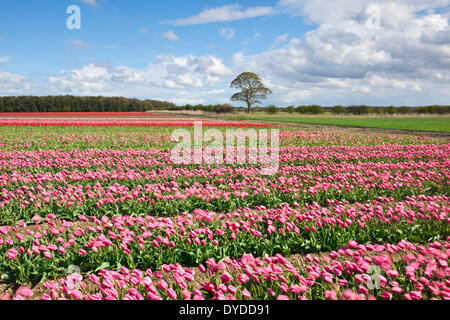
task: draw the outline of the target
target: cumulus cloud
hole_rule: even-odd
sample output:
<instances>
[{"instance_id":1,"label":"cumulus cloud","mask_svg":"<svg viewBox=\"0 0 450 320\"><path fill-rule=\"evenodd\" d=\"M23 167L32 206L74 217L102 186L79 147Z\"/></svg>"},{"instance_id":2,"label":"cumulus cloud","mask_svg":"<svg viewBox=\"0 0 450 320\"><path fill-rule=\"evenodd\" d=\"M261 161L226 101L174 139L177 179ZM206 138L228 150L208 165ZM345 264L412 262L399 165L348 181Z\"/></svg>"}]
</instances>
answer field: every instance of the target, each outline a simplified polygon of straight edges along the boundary
<instances>
[{"instance_id":1,"label":"cumulus cloud","mask_svg":"<svg viewBox=\"0 0 450 320\"><path fill-rule=\"evenodd\" d=\"M167 24L171 24L177 26L183 26L204 24L216 22L224 22L240 20L265 16L269 16L275 14L275 9L271 7L252 7L244 8L237 4L233 4L204 10L197 15L191 16L187 18L178 19L174 21L164 21L160 23Z\"/></svg>"},{"instance_id":2,"label":"cumulus cloud","mask_svg":"<svg viewBox=\"0 0 450 320\"><path fill-rule=\"evenodd\" d=\"M435 10L450 3L446 0L431 0L426 2L413 0L387 1L366 1L342 0L338 1L306 0L280 0L279 8L294 16L300 16L317 26L301 38L293 38L286 44L278 48L274 46L269 51L247 56L241 51L232 56L236 69L252 70L273 81L285 84L285 88L279 90L278 99L287 102L299 98L324 100L323 94L340 99L334 103L350 103L355 99L362 99L356 103L368 103L368 99L379 94L386 101L391 97L401 100L409 95L421 101L428 98L424 92L434 88L440 92L444 80L450 73L449 13L444 10ZM428 102L439 100L440 103L447 103L450 96L447 92L445 95L433 98ZM274 44L287 38L283 37L276 40ZM439 71L440 77L435 76Z\"/></svg>"},{"instance_id":3,"label":"cumulus cloud","mask_svg":"<svg viewBox=\"0 0 450 320\"><path fill-rule=\"evenodd\" d=\"M37 84L23 76L22 75L14 74L0 70L0 95L13 95L22 94L25 92L30 92L37 87Z\"/></svg>"},{"instance_id":4,"label":"cumulus cloud","mask_svg":"<svg viewBox=\"0 0 450 320\"><path fill-rule=\"evenodd\" d=\"M234 38L235 34L235 29L231 28L221 28L219 32L221 36L223 36L225 39L230 40Z\"/></svg>"},{"instance_id":5,"label":"cumulus cloud","mask_svg":"<svg viewBox=\"0 0 450 320\"><path fill-rule=\"evenodd\" d=\"M177 36L172 30L169 31L164 33L163 36L165 38L171 41L175 41L179 40L178 34Z\"/></svg>"},{"instance_id":6,"label":"cumulus cloud","mask_svg":"<svg viewBox=\"0 0 450 320\"><path fill-rule=\"evenodd\" d=\"M288 34L283 34L279 36L274 40L274 41L272 45L272 48L277 46L282 43L286 42L288 40L289 36Z\"/></svg>"},{"instance_id":7,"label":"cumulus cloud","mask_svg":"<svg viewBox=\"0 0 450 320\"><path fill-rule=\"evenodd\" d=\"M189 55L185 56L178 56L164 55L159 57L145 68L137 69L126 66L112 66L107 63L102 64L92 63L77 69L63 71L59 74L49 76L48 82L53 93L64 94L91 95L131 95L139 97L148 97L155 94L167 93L166 100L181 99L189 99L191 92L195 92L194 99L201 100L215 90L215 86L224 87L223 81L228 82L233 73L220 59L212 55L200 56ZM223 91L217 91L218 96L223 95ZM183 90L189 93L182 97Z\"/></svg>"},{"instance_id":8,"label":"cumulus cloud","mask_svg":"<svg viewBox=\"0 0 450 320\"><path fill-rule=\"evenodd\" d=\"M48 80L51 88L59 90L63 92L79 94L103 91L107 88L107 85L112 79L113 74L108 71L109 67L98 65L92 63L81 68L68 71L62 71L60 75L56 76L54 75L50 75Z\"/></svg>"},{"instance_id":9,"label":"cumulus cloud","mask_svg":"<svg viewBox=\"0 0 450 320\"><path fill-rule=\"evenodd\" d=\"M302 35L282 34L275 38L266 51L250 54L243 50L235 53L229 63L213 55L162 55L141 69L128 66L93 63L48 76L48 82L41 84L52 94L109 95L120 95L171 100L177 103L205 103L224 102L232 95L228 85L234 76L244 71L257 72L274 93L266 103L287 104L320 103L325 105L346 104L383 104L414 105L438 103L447 105L450 100L449 86L450 77L450 0L336 0L280 0L276 7L243 7L239 5L227 5L222 7L203 10L200 14L170 22L179 26L220 22L267 16L281 12L293 18L311 23L310 31ZM36 83L23 76L0 71L0 94L29 93L37 88ZM226 38L233 38L235 31L231 28L222 28L218 32ZM172 30L164 35L169 40L177 41L178 37ZM243 41L244 45L257 38L260 34L256 32L253 38ZM83 48L83 43L78 43L78 48Z\"/></svg>"},{"instance_id":10,"label":"cumulus cloud","mask_svg":"<svg viewBox=\"0 0 450 320\"><path fill-rule=\"evenodd\" d=\"M423 27L421 37L422 42L426 44L443 45L450 45L450 15L448 14L446 15L434 14L427 16L423 23Z\"/></svg>"},{"instance_id":11,"label":"cumulus cloud","mask_svg":"<svg viewBox=\"0 0 450 320\"><path fill-rule=\"evenodd\" d=\"M406 21L410 18L414 17L414 12L433 10L435 8L445 8L450 4L450 0L394 0L339 0L335 1L321 0L280 0L278 4L280 10L293 16L303 16L313 23L320 24L328 23L334 25L344 21L351 20L360 23L366 23L369 16L368 9L376 7L380 8L382 22L385 26L389 25L394 26Z\"/></svg>"}]
</instances>

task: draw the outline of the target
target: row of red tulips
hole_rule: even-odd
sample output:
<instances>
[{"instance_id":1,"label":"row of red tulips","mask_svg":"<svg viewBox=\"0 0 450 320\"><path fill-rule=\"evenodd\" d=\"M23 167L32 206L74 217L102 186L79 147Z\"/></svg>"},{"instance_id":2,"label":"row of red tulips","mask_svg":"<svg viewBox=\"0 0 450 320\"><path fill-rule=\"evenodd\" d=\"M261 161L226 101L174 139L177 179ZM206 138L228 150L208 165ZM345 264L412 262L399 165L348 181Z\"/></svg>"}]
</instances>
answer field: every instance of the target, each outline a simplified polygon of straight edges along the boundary
<instances>
[{"instance_id":1,"label":"row of red tulips","mask_svg":"<svg viewBox=\"0 0 450 320\"><path fill-rule=\"evenodd\" d=\"M137 117L141 118L152 117L167 117L171 115L143 112L4 112L0 114L0 119L5 118L44 118L68 118L66 117L82 118L99 117L104 118L127 117Z\"/></svg>"},{"instance_id":2,"label":"row of red tulips","mask_svg":"<svg viewBox=\"0 0 450 320\"><path fill-rule=\"evenodd\" d=\"M123 126L128 127L132 126L145 127L194 127L194 121L186 120L178 120L168 121L164 120L160 121L142 120L108 120L110 119L102 120L70 120L54 119L50 120L32 119L0 119L0 126L66 126L70 127L89 126L94 126L119 127ZM252 128L271 128L275 127L274 125L250 123L238 122L203 121L202 122L202 126L207 127L229 127Z\"/></svg>"}]
</instances>

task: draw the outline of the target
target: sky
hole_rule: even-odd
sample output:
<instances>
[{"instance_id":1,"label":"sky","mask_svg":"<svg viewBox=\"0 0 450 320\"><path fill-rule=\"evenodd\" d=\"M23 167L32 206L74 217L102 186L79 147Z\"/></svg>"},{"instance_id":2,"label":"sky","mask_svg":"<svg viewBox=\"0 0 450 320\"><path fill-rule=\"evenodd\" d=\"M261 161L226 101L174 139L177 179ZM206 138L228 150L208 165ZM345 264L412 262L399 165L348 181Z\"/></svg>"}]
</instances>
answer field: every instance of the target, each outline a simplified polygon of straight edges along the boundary
<instances>
[{"instance_id":1,"label":"sky","mask_svg":"<svg viewBox=\"0 0 450 320\"><path fill-rule=\"evenodd\" d=\"M0 96L23 95L86 95L121 96L143 99L159 99L181 104L204 104L227 103L235 90L230 88L231 81L242 72L256 72L274 93L261 106L275 104L281 107L306 104L337 105L411 105L450 104L450 0L326 0L238 0L230 1L208 0L168 0L164 1L118 0L17 0L0 2ZM77 19L68 8L75 5L79 8L80 15Z\"/></svg>"}]
</instances>

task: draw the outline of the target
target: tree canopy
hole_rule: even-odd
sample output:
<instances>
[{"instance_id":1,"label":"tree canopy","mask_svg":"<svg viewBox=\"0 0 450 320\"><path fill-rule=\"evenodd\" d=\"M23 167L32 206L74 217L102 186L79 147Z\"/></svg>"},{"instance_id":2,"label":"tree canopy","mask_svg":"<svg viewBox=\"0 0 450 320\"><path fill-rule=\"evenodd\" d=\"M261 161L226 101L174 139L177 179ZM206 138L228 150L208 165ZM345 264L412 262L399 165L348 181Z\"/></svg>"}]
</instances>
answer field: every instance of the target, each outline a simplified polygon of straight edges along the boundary
<instances>
[{"instance_id":1,"label":"tree canopy","mask_svg":"<svg viewBox=\"0 0 450 320\"><path fill-rule=\"evenodd\" d=\"M86 97L68 96L46 96L42 97L32 96L12 96L0 97L0 112L140 112L159 109L166 109L170 107L176 107L173 103L155 100L145 100L131 99L123 97L104 97L100 96L92 97Z\"/></svg>"},{"instance_id":2,"label":"tree canopy","mask_svg":"<svg viewBox=\"0 0 450 320\"><path fill-rule=\"evenodd\" d=\"M232 101L242 101L247 104L248 112L250 113L253 106L257 103L261 103L260 99L266 99L268 95L272 94L271 90L265 87L262 80L257 74L249 72L244 72L231 82L231 88L236 88L242 90L239 92L234 94L231 98Z\"/></svg>"}]
</instances>

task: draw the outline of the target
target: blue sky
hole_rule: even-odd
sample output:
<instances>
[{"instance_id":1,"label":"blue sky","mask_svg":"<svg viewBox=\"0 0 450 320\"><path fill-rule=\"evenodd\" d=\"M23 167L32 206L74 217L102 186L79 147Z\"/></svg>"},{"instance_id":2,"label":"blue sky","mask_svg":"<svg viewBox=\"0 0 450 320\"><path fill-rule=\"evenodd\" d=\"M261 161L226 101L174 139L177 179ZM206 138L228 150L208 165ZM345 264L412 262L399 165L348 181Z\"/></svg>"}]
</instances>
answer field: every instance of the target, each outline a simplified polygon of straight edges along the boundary
<instances>
[{"instance_id":1,"label":"blue sky","mask_svg":"<svg viewBox=\"0 0 450 320\"><path fill-rule=\"evenodd\" d=\"M155 1L125 0L17 0L0 2L0 95L57 95L61 94L122 96L170 100L179 103L225 103L233 92L229 87L230 81L242 71L252 71L260 74L274 93L263 105L274 103L281 106L317 103L324 105L347 104L397 105L448 104L450 77L450 32L448 0L406 0L390 1L340 0L336 1L312 0L233 1L203 0L188 1L180 0ZM81 11L81 30L68 30L66 7L77 4Z\"/></svg>"}]
</instances>

